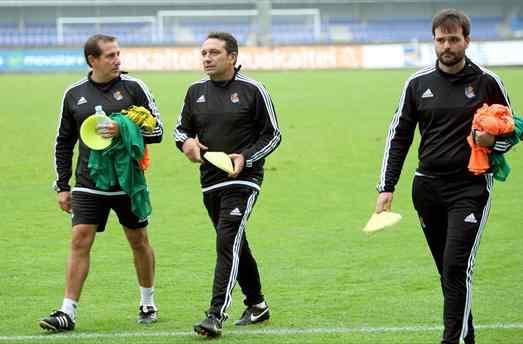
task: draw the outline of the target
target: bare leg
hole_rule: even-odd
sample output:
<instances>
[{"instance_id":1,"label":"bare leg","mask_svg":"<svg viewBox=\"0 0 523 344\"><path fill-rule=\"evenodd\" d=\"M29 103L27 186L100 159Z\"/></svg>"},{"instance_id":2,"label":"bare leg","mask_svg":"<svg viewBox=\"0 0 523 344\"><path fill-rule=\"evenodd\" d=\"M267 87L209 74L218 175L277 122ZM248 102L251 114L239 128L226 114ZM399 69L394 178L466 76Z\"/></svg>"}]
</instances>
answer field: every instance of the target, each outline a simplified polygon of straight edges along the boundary
<instances>
[{"instance_id":1,"label":"bare leg","mask_svg":"<svg viewBox=\"0 0 523 344\"><path fill-rule=\"evenodd\" d=\"M81 224L73 226L70 251L66 275L65 297L73 300L78 301L80 297L82 288L89 271L90 259L90 251L95 239L97 225L87 224Z\"/></svg>"},{"instance_id":2,"label":"bare leg","mask_svg":"<svg viewBox=\"0 0 523 344\"><path fill-rule=\"evenodd\" d=\"M124 227L125 234L132 250L134 258L134 263L139 283L141 287L150 288L154 286L155 261L154 252L152 247L149 242L146 228L138 229L131 229Z\"/></svg>"}]
</instances>

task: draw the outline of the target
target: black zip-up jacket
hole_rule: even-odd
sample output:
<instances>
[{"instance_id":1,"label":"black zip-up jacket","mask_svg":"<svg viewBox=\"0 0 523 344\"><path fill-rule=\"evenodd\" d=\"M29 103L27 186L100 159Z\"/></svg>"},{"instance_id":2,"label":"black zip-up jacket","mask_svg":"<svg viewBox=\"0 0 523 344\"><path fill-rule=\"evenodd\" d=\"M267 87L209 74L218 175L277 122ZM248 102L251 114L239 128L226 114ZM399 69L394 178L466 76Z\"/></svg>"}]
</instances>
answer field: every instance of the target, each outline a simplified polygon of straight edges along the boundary
<instances>
[{"instance_id":1,"label":"black zip-up jacket","mask_svg":"<svg viewBox=\"0 0 523 344\"><path fill-rule=\"evenodd\" d=\"M76 182L75 186L87 192L97 192L94 184L89 176L88 165L90 150L79 138L80 126L86 118L95 113L94 107L100 104L107 115L121 110L133 105L146 107L157 119L157 126L151 133L142 131L145 143L160 143L163 133L163 126L154 99L147 86L140 80L123 73L112 81L102 84L94 82L89 72L88 76L73 84L65 91L62 102L55 148L55 165L57 176L55 187L55 191L70 191L69 180L72 174L72 161L74 145L79 141L79 153L76 168ZM116 187L114 191L121 190Z\"/></svg>"},{"instance_id":2,"label":"black zip-up jacket","mask_svg":"<svg viewBox=\"0 0 523 344\"><path fill-rule=\"evenodd\" d=\"M216 82L206 78L192 84L188 89L177 125L174 132L177 147L181 150L184 142L189 138L196 138L211 151L221 151L228 154L235 153L243 154L245 161L245 167L237 178L229 178L227 174L206 161L200 166L201 176L201 184L204 192L233 185L241 185L259 190L263 179L263 167L265 159L280 144L281 136L273 104L269 94L262 84L241 74L236 71L233 79L225 82Z\"/></svg>"},{"instance_id":3,"label":"black zip-up jacket","mask_svg":"<svg viewBox=\"0 0 523 344\"><path fill-rule=\"evenodd\" d=\"M423 175L439 177L467 176L470 174L467 168L471 151L466 139L470 133L474 114L484 103L510 106L508 95L500 78L492 72L475 64L466 58L465 68L457 74L448 74L442 71L437 64L418 71L407 80L397 109L388 131L380 179L377 188L379 192L393 192L400 175L405 158L412 142L417 123L421 136L418 152L419 165L416 173Z\"/></svg>"}]
</instances>

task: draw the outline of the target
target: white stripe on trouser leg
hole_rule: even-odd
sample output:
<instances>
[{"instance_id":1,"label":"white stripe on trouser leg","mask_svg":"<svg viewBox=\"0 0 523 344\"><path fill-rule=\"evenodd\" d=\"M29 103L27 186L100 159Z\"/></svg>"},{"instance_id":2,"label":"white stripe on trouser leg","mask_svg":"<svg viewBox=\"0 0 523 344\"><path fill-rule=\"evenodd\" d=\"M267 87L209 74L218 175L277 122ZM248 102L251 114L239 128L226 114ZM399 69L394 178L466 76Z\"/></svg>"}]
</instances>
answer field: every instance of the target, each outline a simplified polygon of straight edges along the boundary
<instances>
[{"instance_id":1,"label":"white stripe on trouser leg","mask_svg":"<svg viewBox=\"0 0 523 344\"><path fill-rule=\"evenodd\" d=\"M239 261L239 256L243 234L244 229L254 203L255 198L256 200L257 191L254 191L249 197L246 208L233 244L233 260L230 274L229 279L226 290L226 294L224 302L220 311L220 318L223 318L224 312L229 306L231 302L232 296L232 291L235 285L238 271Z\"/></svg>"},{"instance_id":2,"label":"white stripe on trouser leg","mask_svg":"<svg viewBox=\"0 0 523 344\"><path fill-rule=\"evenodd\" d=\"M475 260L481 237L489 214L491 201L491 195L493 183L492 173L485 176L486 180L486 187L489 194L487 201L482 213L482 216L478 231L469 257L466 275L466 297L465 308L462 323L462 329L460 337L462 341L467 336L469 328L468 327L468 319L470 315L471 308L472 294L472 279L473 269L475 264Z\"/></svg>"}]
</instances>

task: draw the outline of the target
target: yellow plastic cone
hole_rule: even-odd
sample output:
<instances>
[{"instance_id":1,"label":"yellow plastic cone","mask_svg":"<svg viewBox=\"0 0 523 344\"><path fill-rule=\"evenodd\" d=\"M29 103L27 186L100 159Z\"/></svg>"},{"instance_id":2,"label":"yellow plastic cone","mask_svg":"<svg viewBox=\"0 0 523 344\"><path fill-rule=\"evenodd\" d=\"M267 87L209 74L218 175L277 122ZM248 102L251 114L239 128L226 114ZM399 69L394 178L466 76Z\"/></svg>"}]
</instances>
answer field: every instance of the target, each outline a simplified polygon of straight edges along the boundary
<instances>
[{"instance_id":1,"label":"yellow plastic cone","mask_svg":"<svg viewBox=\"0 0 523 344\"><path fill-rule=\"evenodd\" d=\"M234 169L231 158L225 153L223 152L207 152L203 155L204 159L205 159L215 166L224 171L228 173L233 173Z\"/></svg>"},{"instance_id":2,"label":"yellow plastic cone","mask_svg":"<svg viewBox=\"0 0 523 344\"><path fill-rule=\"evenodd\" d=\"M400 214L391 212L384 211L378 214L374 212L366 225L363 230L365 232L370 234L382 230L387 227L392 226L396 224L400 221L402 217Z\"/></svg>"},{"instance_id":3,"label":"yellow plastic cone","mask_svg":"<svg viewBox=\"0 0 523 344\"><path fill-rule=\"evenodd\" d=\"M110 121L110 119L107 115L94 114L85 119L80 128L80 136L85 145L94 150L102 150L110 146L112 142L112 138L105 138L97 133L96 126L108 120Z\"/></svg>"}]
</instances>

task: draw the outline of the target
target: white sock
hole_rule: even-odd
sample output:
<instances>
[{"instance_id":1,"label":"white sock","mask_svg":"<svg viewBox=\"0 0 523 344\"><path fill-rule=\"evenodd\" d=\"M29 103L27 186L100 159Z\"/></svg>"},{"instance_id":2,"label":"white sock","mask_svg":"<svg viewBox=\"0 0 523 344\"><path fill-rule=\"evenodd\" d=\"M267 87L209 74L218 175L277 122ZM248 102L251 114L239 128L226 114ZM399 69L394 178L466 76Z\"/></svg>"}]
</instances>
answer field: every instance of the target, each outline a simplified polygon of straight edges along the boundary
<instances>
[{"instance_id":1,"label":"white sock","mask_svg":"<svg viewBox=\"0 0 523 344\"><path fill-rule=\"evenodd\" d=\"M262 301L262 302L255 305L254 306L258 308L267 308L267 305L265 301Z\"/></svg>"},{"instance_id":2,"label":"white sock","mask_svg":"<svg viewBox=\"0 0 523 344\"><path fill-rule=\"evenodd\" d=\"M61 311L69 315L73 321L75 320L76 316L76 311L78 306L78 302L68 298L64 298L60 311Z\"/></svg>"},{"instance_id":3,"label":"white sock","mask_svg":"<svg viewBox=\"0 0 523 344\"><path fill-rule=\"evenodd\" d=\"M154 306L155 306L154 299L154 287L149 288L145 288L140 286L141 301L141 305Z\"/></svg>"}]
</instances>

